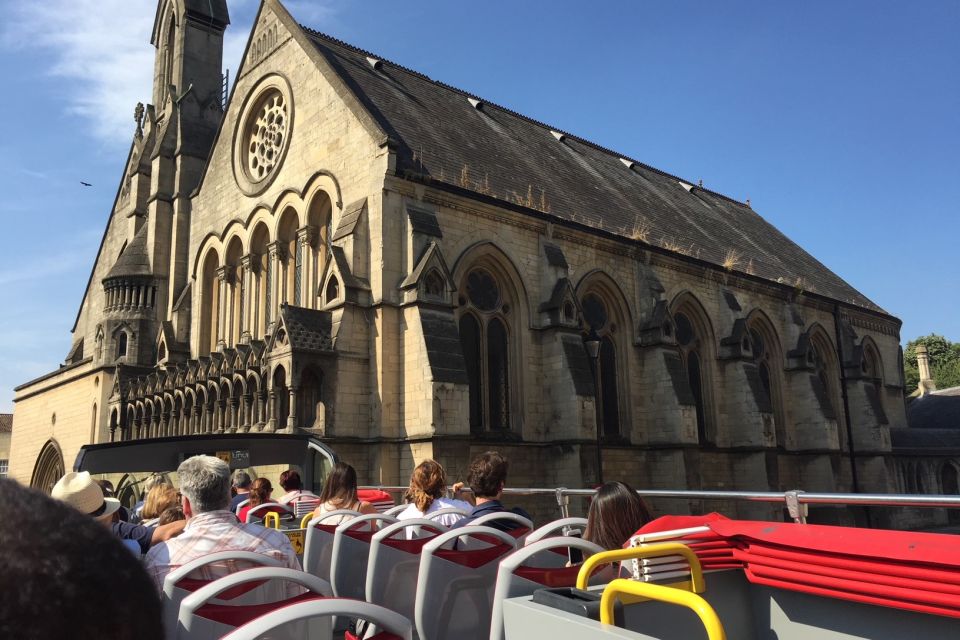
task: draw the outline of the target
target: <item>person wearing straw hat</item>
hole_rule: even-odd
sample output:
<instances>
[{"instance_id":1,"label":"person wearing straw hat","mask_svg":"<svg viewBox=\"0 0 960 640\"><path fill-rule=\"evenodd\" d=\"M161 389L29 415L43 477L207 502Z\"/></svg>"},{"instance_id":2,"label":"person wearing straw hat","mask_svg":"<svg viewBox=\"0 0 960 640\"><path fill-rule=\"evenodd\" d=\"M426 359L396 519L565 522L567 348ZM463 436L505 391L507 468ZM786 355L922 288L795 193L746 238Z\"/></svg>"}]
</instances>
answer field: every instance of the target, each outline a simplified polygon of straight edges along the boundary
<instances>
[{"instance_id":1,"label":"person wearing straw hat","mask_svg":"<svg viewBox=\"0 0 960 640\"><path fill-rule=\"evenodd\" d=\"M105 497L101 488L93 479L89 472L68 472L56 483L51 492L52 497L71 506L78 511L85 514L110 527L113 533L123 540L131 540L136 542L141 553L146 553L152 545L171 538L182 532L185 524L181 521L157 527L147 527L121 521L113 522L114 514L122 507L118 499Z\"/></svg>"}]
</instances>

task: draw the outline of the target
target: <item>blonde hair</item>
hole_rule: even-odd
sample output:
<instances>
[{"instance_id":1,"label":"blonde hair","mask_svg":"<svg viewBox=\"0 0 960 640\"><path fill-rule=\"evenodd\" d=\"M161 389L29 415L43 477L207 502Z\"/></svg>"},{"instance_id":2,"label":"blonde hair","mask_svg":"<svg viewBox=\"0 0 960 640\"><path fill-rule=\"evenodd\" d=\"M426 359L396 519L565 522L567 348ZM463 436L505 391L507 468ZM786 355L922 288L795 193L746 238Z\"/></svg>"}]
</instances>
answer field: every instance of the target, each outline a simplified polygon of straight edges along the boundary
<instances>
[{"instance_id":1,"label":"blonde hair","mask_svg":"<svg viewBox=\"0 0 960 640\"><path fill-rule=\"evenodd\" d=\"M436 499L442 496L446 487L446 480L444 471L441 465L431 458L420 463L414 470L411 476L409 487L405 495L407 501L414 504L418 510L425 513Z\"/></svg>"},{"instance_id":2,"label":"blonde hair","mask_svg":"<svg viewBox=\"0 0 960 640\"><path fill-rule=\"evenodd\" d=\"M146 497L142 511L142 517L146 520L158 518L167 508L178 505L178 494L175 488L169 484L159 484L151 488Z\"/></svg>"}]
</instances>

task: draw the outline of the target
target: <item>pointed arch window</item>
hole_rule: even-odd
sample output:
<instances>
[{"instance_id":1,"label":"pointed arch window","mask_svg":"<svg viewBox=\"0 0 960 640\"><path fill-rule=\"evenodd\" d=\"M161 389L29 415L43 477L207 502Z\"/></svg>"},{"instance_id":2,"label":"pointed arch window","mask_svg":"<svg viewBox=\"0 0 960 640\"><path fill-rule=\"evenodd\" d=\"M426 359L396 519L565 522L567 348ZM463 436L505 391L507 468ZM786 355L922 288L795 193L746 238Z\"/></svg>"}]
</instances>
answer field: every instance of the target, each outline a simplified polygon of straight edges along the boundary
<instances>
[{"instance_id":1,"label":"pointed arch window","mask_svg":"<svg viewBox=\"0 0 960 640\"><path fill-rule=\"evenodd\" d=\"M611 321L607 306L601 297L593 293L588 293L581 301L585 327L584 340L589 336L597 336L601 340L597 360L591 364L600 368L596 379L600 385L597 394L600 404L599 414L602 418L603 434L607 436L620 436L620 415L617 367L617 350L614 338L616 327L615 323Z\"/></svg>"},{"instance_id":2,"label":"pointed arch window","mask_svg":"<svg viewBox=\"0 0 960 640\"><path fill-rule=\"evenodd\" d=\"M698 437L698 441L702 444L708 442L708 426L706 409L701 340L691 319L684 312L676 312L674 318L676 340L681 352L681 357L695 406Z\"/></svg>"},{"instance_id":3,"label":"pointed arch window","mask_svg":"<svg viewBox=\"0 0 960 640\"><path fill-rule=\"evenodd\" d=\"M784 446L786 442L786 433L781 402L781 391L778 364L781 358L776 335L766 322L758 318L754 318L748 326L749 339L753 362L756 364L759 383L760 398L758 398L761 411L771 411L773 418L777 446Z\"/></svg>"},{"instance_id":4,"label":"pointed arch window","mask_svg":"<svg viewBox=\"0 0 960 640\"><path fill-rule=\"evenodd\" d=\"M477 268L468 273L463 287L464 295L461 299L464 311L459 320L459 332L469 385L470 426L473 432L509 430L511 424L511 343L509 323L510 305L503 299L501 287L496 278L485 269Z\"/></svg>"},{"instance_id":5,"label":"pointed arch window","mask_svg":"<svg viewBox=\"0 0 960 640\"><path fill-rule=\"evenodd\" d=\"M116 357L119 358L127 356L128 344L128 339L126 331L121 331L118 336L117 343L117 352Z\"/></svg>"},{"instance_id":6,"label":"pointed arch window","mask_svg":"<svg viewBox=\"0 0 960 640\"><path fill-rule=\"evenodd\" d=\"M837 420L834 378L835 372L831 364L833 360L828 354L832 353L822 340L817 340L807 354L808 365L812 368L811 382L823 415L827 420Z\"/></svg>"}]
</instances>

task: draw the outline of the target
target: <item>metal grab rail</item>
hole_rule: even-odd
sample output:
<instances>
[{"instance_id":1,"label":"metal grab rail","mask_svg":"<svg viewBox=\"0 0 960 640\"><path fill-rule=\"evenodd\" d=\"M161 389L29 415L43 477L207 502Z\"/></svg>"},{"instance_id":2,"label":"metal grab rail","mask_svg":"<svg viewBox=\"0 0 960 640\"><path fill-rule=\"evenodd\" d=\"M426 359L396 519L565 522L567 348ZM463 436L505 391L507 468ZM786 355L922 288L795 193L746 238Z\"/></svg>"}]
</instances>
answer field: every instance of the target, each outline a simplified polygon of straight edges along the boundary
<instances>
[{"instance_id":1,"label":"metal grab rail","mask_svg":"<svg viewBox=\"0 0 960 640\"><path fill-rule=\"evenodd\" d=\"M939 508L960 508L960 496L895 494L837 493L810 493L799 490L779 492L670 490L637 490L638 496L650 498L670 498L694 500L727 500L779 504L787 508L792 518L799 523L806 523L806 506L811 505L860 506ZM570 489L561 487L556 488L504 488L503 495L522 496L554 496L563 517L569 517L569 497L594 497L596 489ZM361 487L361 489L374 489L390 493L402 493L408 490L408 486L370 486ZM473 492L469 487L463 487L462 492ZM448 488L448 494L453 492Z\"/></svg>"},{"instance_id":2,"label":"metal grab rail","mask_svg":"<svg viewBox=\"0 0 960 640\"><path fill-rule=\"evenodd\" d=\"M625 595L679 605L690 609L699 617L705 628L708 640L726 640L726 635L720 619L710 604L700 596L692 592L655 584L622 579L615 579L608 584L601 595L600 623L605 624L614 624L614 604L617 599Z\"/></svg>"},{"instance_id":3,"label":"metal grab rail","mask_svg":"<svg viewBox=\"0 0 960 640\"><path fill-rule=\"evenodd\" d=\"M602 552L592 555L584 561L577 576L576 587L580 589L586 589L591 576L598 567L616 562L628 560L681 555L688 562L690 569L690 592L701 593L706 589L701 564L697 555L686 545L676 542L667 542Z\"/></svg>"}]
</instances>

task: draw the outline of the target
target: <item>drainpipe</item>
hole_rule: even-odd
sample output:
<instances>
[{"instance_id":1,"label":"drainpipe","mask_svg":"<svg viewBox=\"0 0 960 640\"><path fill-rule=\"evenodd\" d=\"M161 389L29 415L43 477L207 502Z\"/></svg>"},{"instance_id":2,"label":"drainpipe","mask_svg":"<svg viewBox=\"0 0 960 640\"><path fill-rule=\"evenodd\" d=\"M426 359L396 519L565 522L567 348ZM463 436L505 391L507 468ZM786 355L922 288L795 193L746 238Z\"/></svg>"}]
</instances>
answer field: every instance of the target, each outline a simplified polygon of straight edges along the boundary
<instances>
[{"instance_id":1,"label":"drainpipe","mask_svg":"<svg viewBox=\"0 0 960 640\"><path fill-rule=\"evenodd\" d=\"M848 447L848 455L851 467L851 476L854 493L860 493L860 488L857 468L856 466L854 442L847 387L847 378L845 372L839 303L835 303L833 311L835 331L840 367L840 380L843 409L846 426L846 431ZM869 508L864 508L863 512L868 529L872 526Z\"/></svg>"},{"instance_id":2,"label":"drainpipe","mask_svg":"<svg viewBox=\"0 0 960 640\"><path fill-rule=\"evenodd\" d=\"M842 401L845 421L846 425L846 432L848 444L848 451L851 467L851 473L854 493L859 493L860 491L858 476L855 460L855 455L852 425L850 417L849 401L847 390L847 379L845 371L842 338L840 315L840 306L838 302L834 307L834 314L835 336L837 344L840 366L840 377Z\"/></svg>"}]
</instances>

